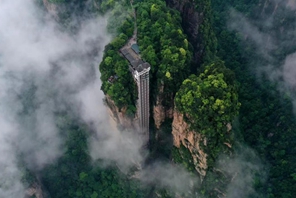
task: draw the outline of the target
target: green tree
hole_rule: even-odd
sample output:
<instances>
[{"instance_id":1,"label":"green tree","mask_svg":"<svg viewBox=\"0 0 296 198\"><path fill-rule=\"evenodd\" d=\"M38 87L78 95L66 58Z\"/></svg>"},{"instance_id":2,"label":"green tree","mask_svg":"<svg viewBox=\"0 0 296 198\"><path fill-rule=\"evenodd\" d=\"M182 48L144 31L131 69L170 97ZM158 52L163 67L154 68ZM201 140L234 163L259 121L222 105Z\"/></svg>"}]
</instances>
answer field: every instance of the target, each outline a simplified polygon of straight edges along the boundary
<instances>
[{"instance_id":1,"label":"green tree","mask_svg":"<svg viewBox=\"0 0 296 198\"><path fill-rule=\"evenodd\" d=\"M223 62L219 60L215 61L215 62L204 67L204 71L198 76L192 75L184 81L179 91L177 92L175 100L177 110L183 113L187 117L192 129L202 134L207 140L207 150L211 153L209 153L213 161L221 151L227 147L223 143L231 141L230 136L227 130L227 124L232 122L232 121L237 114L240 106L238 99L237 87L233 73L225 67Z\"/></svg>"}]
</instances>

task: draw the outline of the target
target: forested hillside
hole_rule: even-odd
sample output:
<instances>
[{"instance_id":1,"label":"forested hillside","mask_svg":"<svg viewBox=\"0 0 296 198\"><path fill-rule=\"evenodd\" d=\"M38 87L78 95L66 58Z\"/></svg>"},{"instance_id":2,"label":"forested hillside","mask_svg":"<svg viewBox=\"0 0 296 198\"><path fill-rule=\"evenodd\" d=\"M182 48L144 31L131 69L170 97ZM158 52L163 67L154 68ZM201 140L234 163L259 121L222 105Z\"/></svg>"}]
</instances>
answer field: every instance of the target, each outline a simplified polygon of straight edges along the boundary
<instances>
[{"instance_id":1,"label":"forested hillside","mask_svg":"<svg viewBox=\"0 0 296 198\"><path fill-rule=\"evenodd\" d=\"M138 43L141 51L141 55L151 66L151 81L155 83L151 83L151 91L154 102L160 87L164 87L165 93L167 96L165 102L169 106L173 104L171 95L177 91L183 80L187 77L189 73L192 49L182 30L180 14L175 11L166 7L165 3L161 1L148 1L146 2L139 2L134 4L136 12L136 19L132 17L133 12L123 23L122 27L119 28L119 34L106 48L106 53L100 68L102 75L103 89L104 93L108 94L115 103L120 108L127 105L131 110L135 103L136 98L135 93L135 85L128 70L128 62L123 59L119 56L118 50L124 46L133 33L134 24L136 26ZM106 80L112 75L117 75L119 80L110 85Z\"/></svg>"},{"instance_id":2,"label":"forested hillside","mask_svg":"<svg viewBox=\"0 0 296 198\"><path fill-rule=\"evenodd\" d=\"M90 150L90 141L95 133L95 124L84 122L75 115L77 109L71 107L72 103L63 107L63 111L54 111L57 130L64 140L63 153L57 160L40 170L34 170L21 164L24 173L22 182L29 186L33 183L40 183L44 192L44 197L61 198L92 198L115 197L126 198L213 197L246 197L291 198L296 195L296 143L295 108L294 53L296 49L294 42L295 8L291 8L290 1L242 0L118 0L88 0L83 1L57 0L37 1L40 9L45 10L57 21L61 30L75 37L86 22L96 17L105 17L107 21L107 33L111 40L105 47L101 62L97 62L101 83L101 90L107 98L115 104L119 113L128 120L132 120L136 117L137 107L137 87L129 69L129 63L118 51L132 39L136 38L141 58L150 63L150 144L147 155L137 147L133 147L144 160L137 162L133 157L127 169L123 169L118 161L112 158L93 159ZM27 90L26 101L29 110L24 109L24 114L29 114L30 106L35 106L29 96L34 92L33 88ZM161 179L164 170L157 172L157 167L173 167L168 178ZM156 127L156 110L159 106L165 112ZM94 57L99 49L94 49L85 57L98 61ZM116 152L120 149L115 141L107 145ZM155 181L141 178L142 175L151 176ZM107 135L102 134L95 137L108 140ZM126 144L136 144L131 138ZM149 173L143 173L147 168L152 167ZM172 187L165 184L176 181ZM103 120L98 126L107 124ZM186 168L186 174L182 172ZM188 183L186 187L181 186Z\"/></svg>"},{"instance_id":3,"label":"forested hillside","mask_svg":"<svg viewBox=\"0 0 296 198\"><path fill-rule=\"evenodd\" d=\"M237 79L240 84L239 93L240 101L242 105L239 115L240 124L239 129L241 136L246 143L256 150L266 165L268 175L265 184L258 185L257 189L262 192L263 197L293 197L295 194L295 139L295 116L293 110L292 98L288 90L285 94L277 89L281 82L271 80L269 75L273 72L266 73L262 73L256 78L255 74L264 66L268 65L271 60L276 68L280 68L287 54L295 52L295 45L285 40L295 38L290 36L290 29L295 19L292 15L293 11L286 7L287 0L280 3L273 1L220 1L212 0L212 4L215 11L215 27L218 40L218 55L224 60L226 65L236 73ZM249 26L251 33L243 33L239 36L227 28L235 21L233 18L226 20L231 14L232 9L235 9L242 14L236 16L243 20L247 19L250 24L255 26ZM265 44L258 46L258 40L253 40L255 34L258 34L257 30L261 31L262 35L262 40ZM273 57L272 60L268 59L260 52L263 49ZM272 50L268 50L270 42L274 42L275 45ZM274 21L267 26L268 20L271 16ZM281 28L286 30L280 31Z\"/></svg>"},{"instance_id":4,"label":"forested hillside","mask_svg":"<svg viewBox=\"0 0 296 198\"><path fill-rule=\"evenodd\" d=\"M192 129L201 133L207 141L207 145L205 147L206 153L209 153L208 162L209 166L211 167L219 154L228 152L220 150L230 149L223 144L227 143L233 145L233 141L225 123L231 123L235 116L237 116L240 105L238 101L237 88L233 73L225 67L223 61L217 61L205 67L203 72L198 76L192 75L184 81L175 99L176 106L177 110L184 114L188 120Z\"/></svg>"},{"instance_id":5,"label":"forested hillside","mask_svg":"<svg viewBox=\"0 0 296 198\"><path fill-rule=\"evenodd\" d=\"M67 137L66 150L63 157L58 160L58 162L53 165L49 166L43 170L41 175L42 183L50 194L50 197L62 198L63 197L88 197L92 198L105 197L143 197L147 192L134 181L127 178L124 174L120 172L116 166L104 167L103 162L98 160L93 166L88 150L87 140L89 132L87 128L81 124L73 124L77 122L66 116L60 116L59 120L60 122L60 128Z\"/></svg>"}]
</instances>

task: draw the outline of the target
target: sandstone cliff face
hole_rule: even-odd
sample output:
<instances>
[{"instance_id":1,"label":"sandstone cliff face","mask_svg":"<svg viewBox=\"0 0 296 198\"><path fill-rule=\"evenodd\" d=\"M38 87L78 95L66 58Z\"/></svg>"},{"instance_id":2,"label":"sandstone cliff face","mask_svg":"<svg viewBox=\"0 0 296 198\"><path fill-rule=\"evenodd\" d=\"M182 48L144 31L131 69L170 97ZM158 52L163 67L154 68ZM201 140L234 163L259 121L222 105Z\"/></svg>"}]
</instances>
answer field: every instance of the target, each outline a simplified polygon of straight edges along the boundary
<instances>
[{"instance_id":1,"label":"sandstone cliff face","mask_svg":"<svg viewBox=\"0 0 296 198\"><path fill-rule=\"evenodd\" d=\"M28 198L34 196L37 198L42 198L44 197L43 194L42 190L40 185L36 183L34 183L31 187L26 190L26 193L25 198Z\"/></svg>"},{"instance_id":2,"label":"sandstone cliff face","mask_svg":"<svg viewBox=\"0 0 296 198\"><path fill-rule=\"evenodd\" d=\"M137 123L137 117L133 118L126 115L126 108L119 109L115 104L113 100L107 95L106 96L106 101L108 108L109 114L114 121L121 127L124 129L137 129L138 127L136 123Z\"/></svg>"},{"instance_id":3,"label":"sandstone cliff face","mask_svg":"<svg viewBox=\"0 0 296 198\"><path fill-rule=\"evenodd\" d=\"M165 121L166 118L173 118L173 106L167 107L163 106L163 104L162 104L164 99L163 92L164 87L162 85L159 90L159 94L157 96L156 103L153 107L153 116L155 125L157 129L160 129L161 124ZM173 98L173 96L170 97Z\"/></svg>"},{"instance_id":4,"label":"sandstone cliff face","mask_svg":"<svg viewBox=\"0 0 296 198\"><path fill-rule=\"evenodd\" d=\"M193 158L194 165L196 170L200 175L202 180L206 174L207 168L208 168L207 163L207 155L201 148L201 143L205 145L206 147L206 140L197 132L190 130L190 129L189 125L185 122L184 117L184 115L175 110L173 116L174 116L172 126L172 130L174 145L179 149L181 144L187 148L190 152Z\"/></svg>"},{"instance_id":5,"label":"sandstone cliff face","mask_svg":"<svg viewBox=\"0 0 296 198\"><path fill-rule=\"evenodd\" d=\"M161 124L164 122L166 118L172 118L173 116L173 109L172 107L168 109L167 109L162 105L161 104L161 100L157 99L157 103L156 104L153 108L153 115L155 123L156 128L159 129L160 129Z\"/></svg>"},{"instance_id":6,"label":"sandstone cliff face","mask_svg":"<svg viewBox=\"0 0 296 198\"><path fill-rule=\"evenodd\" d=\"M58 15L57 6L55 4L51 3L47 0L43 0L43 3L49 14L50 14L56 19L58 19Z\"/></svg>"},{"instance_id":7,"label":"sandstone cliff face","mask_svg":"<svg viewBox=\"0 0 296 198\"><path fill-rule=\"evenodd\" d=\"M202 51L202 46L200 46L200 40L199 29L200 25L203 21L203 13L198 13L195 9L196 4L192 1L194 0L166 0L168 6L169 6L179 11L181 15L183 28L194 48L194 60L200 60L203 50Z\"/></svg>"}]
</instances>

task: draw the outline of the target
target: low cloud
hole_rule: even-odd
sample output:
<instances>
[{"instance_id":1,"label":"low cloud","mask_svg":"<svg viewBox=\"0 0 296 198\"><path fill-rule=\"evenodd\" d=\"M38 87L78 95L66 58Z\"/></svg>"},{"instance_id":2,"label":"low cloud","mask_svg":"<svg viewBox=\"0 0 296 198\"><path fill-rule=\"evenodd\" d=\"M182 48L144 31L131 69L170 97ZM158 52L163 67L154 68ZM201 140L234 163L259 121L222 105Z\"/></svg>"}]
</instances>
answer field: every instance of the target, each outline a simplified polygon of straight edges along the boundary
<instances>
[{"instance_id":1,"label":"low cloud","mask_svg":"<svg viewBox=\"0 0 296 198\"><path fill-rule=\"evenodd\" d=\"M227 186L226 193L227 197L232 198L242 197L240 198L248 197L254 197L258 196L254 186L256 179L264 182L266 178L267 173L261 160L255 152L250 148L246 146L240 145L236 152L233 156L220 156L217 165L217 169L223 172L230 180L229 184Z\"/></svg>"},{"instance_id":2,"label":"low cloud","mask_svg":"<svg viewBox=\"0 0 296 198\"><path fill-rule=\"evenodd\" d=\"M94 160L101 159L106 160L107 165L116 165L119 169L125 173L127 173L132 166L136 166L136 167L140 168L145 158L144 151L141 154L141 149L144 144L136 133L128 131L123 131L125 132L115 130L110 127L104 127L106 128L99 127L95 136L90 139L90 147L91 155Z\"/></svg>"},{"instance_id":3,"label":"low cloud","mask_svg":"<svg viewBox=\"0 0 296 198\"><path fill-rule=\"evenodd\" d=\"M296 87L296 56L295 43L296 39L295 34L295 1L288 0L284 1L273 0L271 1L266 1L266 3L262 9L260 14L256 15L256 19L252 18L253 17L248 18L244 15L234 10L231 11L232 13L229 23L229 28L240 34L243 39L249 43L242 46L249 46L250 42L254 46L256 50L253 57L249 57L249 61L253 63L249 67L250 72L252 72L257 75L258 82L261 83L263 79L268 79L272 85L275 85L278 92L279 92L278 97L282 99L289 97L291 100L294 107L294 114L296 111L296 97L295 93ZM247 153L242 152L244 156L249 156L241 158L233 159L226 163L231 164L229 167L229 173L232 174L236 172L241 173L236 176L234 182L228 186L229 197L256 197L257 195L253 188L251 188L255 182L258 182L258 178L265 180L268 174L267 167L263 167L262 163L250 149L247 149Z\"/></svg>"},{"instance_id":4,"label":"low cloud","mask_svg":"<svg viewBox=\"0 0 296 198\"><path fill-rule=\"evenodd\" d=\"M0 125L1 129L0 136L0 197L23 197L25 189L21 181L22 173L18 166L20 158L30 170L40 170L63 155L64 149L64 141L60 134L55 117L58 112L69 112L74 114L91 127L94 132L89 141L90 153L94 160L99 159L115 163L120 169L124 171L135 165L140 165L144 162L147 152L141 150L143 143L140 137L131 132L118 132L110 122L108 114L102 100L104 96L100 89L101 84L99 80L98 65L102 58L104 46L111 40L107 33L107 19L101 16L93 19L85 19L74 35L70 35L66 32L62 31L56 21L39 9L32 0L2 0L0 4L0 84L1 88L0 97ZM185 171L170 164L156 164L151 167L144 168L140 174L143 181L148 184L161 184L161 186L184 191L188 190L188 175Z\"/></svg>"},{"instance_id":5,"label":"low cloud","mask_svg":"<svg viewBox=\"0 0 296 198\"><path fill-rule=\"evenodd\" d=\"M275 5L276 10L279 6L281 6L288 9L293 10L295 10L296 8L296 4L295 0L272 0L271 3L272 1Z\"/></svg>"},{"instance_id":6,"label":"low cloud","mask_svg":"<svg viewBox=\"0 0 296 198\"><path fill-rule=\"evenodd\" d=\"M0 197L23 197L25 189L21 181L22 173L18 166L20 158L32 170L40 170L48 164L53 162L63 154L64 142L56 125L55 114L62 111L75 111L79 109L80 103L87 103L89 98L80 98L80 94L90 95L93 90L88 88L96 79L96 73L98 62L94 62L101 57L103 49L110 39L106 32L106 18L100 17L85 21L75 36L62 31L56 22L37 7L32 0L17 0L13 1L5 0L0 2L0 83L1 87L0 100L0 155ZM95 98L101 100L101 96Z\"/></svg>"},{"instance_id":7,"label":"low cloud","mask_svg":"<svg viewBox=\"0 0 296 198\"><path fill-rule=\"evenodd\" d=\"M287 0L286 7L292 10L295 10L296 8L296 1L294 0Z\"/></svg>"},{"instance_id":8,"label":"low cloud","mask_svg":"<svg viewBox=\"0 0 296 198\"><path fill-rule=\"evenodd\" d=\"M270 35L261 31L260 31L259 27L256 26L256 24L251 23L243 14L233 9L230 9L230 20L228 23L228 28L232 30L238 31L241 35L241 37L245 39L249 39L253 41L257 41L255 43L257 47L258 51L259 54L266 59L271 59L271 56L269 52L274 49L276 47L272 40ZM265 22L265 26L270 26L272 23L273 18L268 18Z\"/></svg>"},{"instance_id":9,"label":"low cloud","mask_svg":"<svg viewBox=\"0 0 296 198\"><path fill-rule=\"evenodd\" d=\"M163 188L168 189L172 192L177 193L184 193L191 194L193 191L193 187L198 183L196 183L198 179L197 176L190 173L183 168L183 167L167 163L157 162L153 164L152 164L147 167L146 167L136 176L143 182L151 185L155 185L159 188Z\"/></svg>"},{"instance_id":10,"label":"low cloud","mask_svg":"<svg viewBox=\"0 0 296 198\"><path fill-rule=\"evenodd\" d=\"M21 182L21 173L17 166L17 160L15 155L16 149L13 141L16 137L16 130L13 124L7 118L2 115L0 115L1 136L0 141L0 149L1 153L0 158L0 167L1 173L0 171L1 176L0 183L0 197L23 197L24 188Z\"/></svg>"},{"instance_id":11,"label":"low cloud","mask_svg":"<svg viewBox=\"0 0 296 198\"><path fill-rule=\"evenodd\" d=\"M296 76L296 69L295 65L296 61L296 54L294 44L296 40L294 27L296 23L290 19L295 18L293 9L294 1L286 1L280 2L274 0L265 5L260 16L255 20L247 18L242 14L232 9L230 12L232 14L228 24L230 29L237 32L247 41L252 43L257 51L257 55L259 55L260 60L252 60L252 66L251 71L255 73L260 81L262 76L266 76L271 82L276 83L278 91L284 95L289 95L295 105L296 103L296 97L294 93L296 84L295 78ZM267 7L273 8L271 13L264 10ZM295 110L296 106L294 105Z\"/></svg>"}]
</instances>

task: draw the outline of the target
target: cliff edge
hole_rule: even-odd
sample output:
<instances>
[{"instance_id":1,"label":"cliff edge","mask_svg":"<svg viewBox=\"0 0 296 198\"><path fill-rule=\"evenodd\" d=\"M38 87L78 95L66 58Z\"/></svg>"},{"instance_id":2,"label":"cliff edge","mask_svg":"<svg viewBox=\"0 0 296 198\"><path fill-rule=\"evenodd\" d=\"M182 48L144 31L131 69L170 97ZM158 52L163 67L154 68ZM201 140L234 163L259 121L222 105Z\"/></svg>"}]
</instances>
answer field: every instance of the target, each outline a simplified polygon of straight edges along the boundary
<instances>
[{"instance_id":1,"label":"cliff edge","mask_svg":"<svg viewBox=\"0 0 296 198\"><path fill-rule=\"evenodd\" d=\"M200 144L202 144L206 147L206 139L199 133L195 131L191 130L189 125L184 119L184 115L176 110L175 110L173 115L172 132L174 145L178 148L180 148L181 144L189 150L193 159L193 162L196 170L199 174L201 178L201 180L205 177L208 166L207 163L207 155L202 149Z\"/></svg>"}]
</instances>

